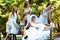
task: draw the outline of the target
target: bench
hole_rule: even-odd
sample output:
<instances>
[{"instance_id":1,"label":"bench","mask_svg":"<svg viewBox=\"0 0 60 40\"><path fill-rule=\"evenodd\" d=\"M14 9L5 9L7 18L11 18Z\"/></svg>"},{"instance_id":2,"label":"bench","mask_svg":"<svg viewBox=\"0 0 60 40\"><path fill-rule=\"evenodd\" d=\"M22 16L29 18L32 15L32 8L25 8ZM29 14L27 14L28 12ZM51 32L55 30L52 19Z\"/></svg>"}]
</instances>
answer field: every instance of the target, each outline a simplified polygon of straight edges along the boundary
<instances>
[{"instance_id":1,"label":"bench","mask_svg":"<svg viewBox=\"0 0 60 40\"><path fill-rule=\"evenodd\" d=\"M23 30L24 32L24 27L20 27L20 29L18 33L19 34L14 35L14 34L10 34L9 40L11 40L12 35L13 35L13 40L16 39L14 40L18 40L17 39L16 35L20 35L23 36L24 34ZM2 32L2 26L0 26L0 33L4 34L3 35L3 38L5 38L7 33L6 32Z\"/></svg>"},{"instance_id":2,"label":"bench","mask_svg":"<svg viewBox=\"0 0 60 40\"><path fill-rule=\"evenodd\" d=\"M14 35L15 34L11 34L9 35L13 35L13 40L16 39L14 40L18 40L17 39L16 35L20 35L23 36L24 34L24 27L21 26L19 31L18 34ZM11 38L9 39L11 40Z\"/></svg>"},{"instance_id":3,"label":"bench","mask_svg":"<svg viewBox=\"0 0 60 40\"><path fill-rule=\"evenodd\" d=\"M0 24L0 35L2 31L2 26Z\"/></svg>"}]
</instances>

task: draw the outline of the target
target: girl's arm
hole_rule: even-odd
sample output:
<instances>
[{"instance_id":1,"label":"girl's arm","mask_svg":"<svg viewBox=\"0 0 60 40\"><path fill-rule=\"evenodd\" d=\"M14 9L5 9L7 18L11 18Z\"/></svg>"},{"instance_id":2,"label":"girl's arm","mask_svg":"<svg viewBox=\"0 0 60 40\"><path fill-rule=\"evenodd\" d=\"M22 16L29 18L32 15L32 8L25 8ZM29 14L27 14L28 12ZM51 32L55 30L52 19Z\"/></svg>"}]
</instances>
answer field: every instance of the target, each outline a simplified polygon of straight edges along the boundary
<instances>
[{"instance_id":1,"label":"girl's arm","mask_svg":"<svg viewBox=\"0 0 60 40\"><path fill-rule=\"evenodd\" d=\"M22 14L23 16L24 14L24 9L23 7Z\"/></svg>"},{"instance_id":2,"label":"girl's arm","mask_svg":"<svg viewBox=\"0 0 60 40\"><path fill-rule=\"evenodd\" d=\"M44 30L50 30L50 29L55 27L54 23L51 22L48 27L46 24L46 28L45 26Z\"/></svg>"},{"instance_id":3,"label":"girl's arm","mask_svg":"<svg viewBox=\"0 0 60 40\"><path fill-rule=\"evenodd\" d=\"M9 20L12 14L12 12L10 12L8 19Z\"/></svg>"},{"instance_id":4,"label":"girl's arm","mask_svg":"<svg viewBox=\"0 0 60 40\"><path fill-rule=\"evenodd\" d=\"M30 13L29 11L30 15L32 13L32 9L30 7Z\"/></svg>"},{"instance_id":5,"label":"girl's arm","mask_svg":"<svg viewBox=\"0 0 60 40\"><path fill-rule=\"evenodd\" d=\"M52 12L49 12L48 18L51 22L52 20L51 21L52 16Z\"/></svg>"},{"instance_id":6,"label":"girl's arm","mask_svg":"<svg viewBox=\"0 0 60 40\"><path fill-rule=\"evenodd\" d=\"M41 14L41 15L46 16L44 13L46 11L45 7L44 10L42 7Z\"/></svg>"},{"instance_id":7,"label":"girl's arm","mask_svg":"<svg viewBox=\"0 0 60 40\"><path fill-rule=\"evenodd\" d=\"M29 14L33 13L32 12L32 9L29 7Z\"/></svg>"},{"instance_id":8,"label":"girl's arm","mask_svg":"<svg viewBox=\"0 0 60 40\"><path fill-rule=\"evenodd\" d=\"M26 27L30 24L29 23L28 21L25 27Z\"/></svg>"},{"instance_id":9,"label":"girl's arm","mask_svg":"<svg viewBox=\"0 0 60 40\"><path fill-rule=\"evenodd\" d=\"M20 22L19 14L17 14L17 21Z\"/></svg>"},{"instance_id":10,"label":"girl's arm","mask_svg":"<svg viewBox=\"0 0 60 40\"><path fill-rule=\"evenodd\" d=\"M40 27L38 26L37 23L30 23L30 26L36 28Z\"/></svg>"},{"instance_id":11,"label":"girl's arm","mask_svg":"<svg viewBox=\"0 0 60 40\"><path fill-rule=\"evenodd\" d=\"M44 26L44 30L50 30L51 27L50 26L46 26L45 28Z\"/></svg>"},{"instance_id":12,"label":"girl's arm","mask_svg":"<svg viewBox=\"0 0 60 40\"><path fill-rule=\"evenodd\" d=\"M29 13L32 14L31 10Z\"/></svg>"},{"instance_id":13,"label":"girl's arm","mask_svg":"<svg viewBox=\"0 0 60 40\"><path fill-rule=\"evenodd\" d=\"M43 14L43 9L42 7L41 14Z\"/></svg>"}]
</instances>

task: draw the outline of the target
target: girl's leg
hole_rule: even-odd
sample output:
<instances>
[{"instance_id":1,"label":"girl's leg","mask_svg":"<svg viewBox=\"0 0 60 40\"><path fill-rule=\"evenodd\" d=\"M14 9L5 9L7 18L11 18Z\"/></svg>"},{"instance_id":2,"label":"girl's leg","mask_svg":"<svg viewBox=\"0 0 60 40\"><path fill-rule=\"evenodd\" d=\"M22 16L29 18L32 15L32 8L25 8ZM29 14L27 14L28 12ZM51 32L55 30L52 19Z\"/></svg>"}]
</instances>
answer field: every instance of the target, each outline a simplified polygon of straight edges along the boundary
<instances>
[{"instance_id":1,"label":"girl's leg","mask_svg":"<svg viewBox=\"0 0 60 40\"><path fill-rule=\"evenodd\" d=\"M13 40L14 40L14 33L13 35Z\"/></svg>"},{"instance_id":2,"label":"girl's leg","mask_svg":"<svg viewBox=\"0 0 60 40\"><path fill-rule=\"evenodd\" d=\"M18 40L16 38L16 36L17 35L13 34L13 40L16 39L14 40Z\"/></svg>"},{"instance_id":3,"label":"girl's leg","mask_svg":"<svg viewBox=\"0 0 60 40\"><path fill-rule=\"evenodd\" d=\"M46 26L50 26L50 24L45 24Z\"/></svg>"},{"instance_id":4,"label":"girl's leg","mask_svg":"<svg viewBox=\"0 0 60 40\"><path fill-rule=\"evenodd\" d=\"M8 32L4 40L7 40L9 36L9 34Z\"/></svg>"},{"instance_id":5,"label":"girl's leg","mask_svg":"<svg viewBox=\"0 0 60 40\"><path fill-rule=\"evenodd\" d=\"M9 36L9 40L11 40L11 33Z\"/></svg>"}]
</instances>

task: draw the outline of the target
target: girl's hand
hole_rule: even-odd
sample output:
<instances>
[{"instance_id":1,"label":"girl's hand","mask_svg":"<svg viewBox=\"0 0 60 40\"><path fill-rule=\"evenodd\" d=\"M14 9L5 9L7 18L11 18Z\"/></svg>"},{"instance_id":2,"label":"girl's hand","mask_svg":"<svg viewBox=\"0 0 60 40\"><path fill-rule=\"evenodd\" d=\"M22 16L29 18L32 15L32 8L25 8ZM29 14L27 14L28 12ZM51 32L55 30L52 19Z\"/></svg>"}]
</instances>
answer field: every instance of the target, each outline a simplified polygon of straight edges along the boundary
<instances>
[{"instance_id":1,"label":"girl's hand","mask_svg":"<svg viewBox=\"0 0 60 40\"><path fill-rule=\"evenodd\" d=\"M41 14L46 17L48 17L44 14Z\"/></svg>"}]
</instances>

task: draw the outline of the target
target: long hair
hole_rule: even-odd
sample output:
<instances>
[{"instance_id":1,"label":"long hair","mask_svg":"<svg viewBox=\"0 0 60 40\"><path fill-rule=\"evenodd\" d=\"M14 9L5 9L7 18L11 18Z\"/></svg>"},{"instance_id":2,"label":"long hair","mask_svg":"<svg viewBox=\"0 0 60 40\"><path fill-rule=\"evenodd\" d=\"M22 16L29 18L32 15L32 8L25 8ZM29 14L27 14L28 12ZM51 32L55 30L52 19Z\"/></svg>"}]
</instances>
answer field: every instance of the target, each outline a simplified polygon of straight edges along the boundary
<instances>
[{"instance_id":1,"label":"long hair","mask_svg":"<svg viewBox=\"0 0 60 40\"><path fill-rule=\"evenodd\" d=\"M24 8L26 8L28 5L29 1L26 1L24 4Z\"/></svg>"},{"instance_id":2,"label":"long hair","mask_svg":"<svg viewBox=\"0 0 60 40\"><path fill-rule=\"evenodd\" d=\"M37 18L34 16L33 15L31 20L32 22L33 18Z\"/></svg>"},{"instance_id":3,"label":"long hair","mask_svg":"<svg viewBox=\"0 0 60 40\"><path fill-rule=\"evenodd\" d=\"M14 12L17 13L17 7L15 6L13 6L11 11L14 16Z\"/></svg>"},{"instance_id":4,"label":"long hair","mask_svg":"<svg viewBox=\"0 0 60 40\"><path fill-rule=\"evenodd\" d=\"M27 23L27 20L25 20L25 27ZM27 15L23 15L22 19L25 19L23 18Z\"/></svg>"},{"instance_id":5,"label":"long hair","mask_svg":"<svg viewBox=\"0 0 60 40\"><path fill-rule=\"evenodd\" d=\"M52 4L49 3L45 6L47 7Z\"/></svg>"}]
</instances>

